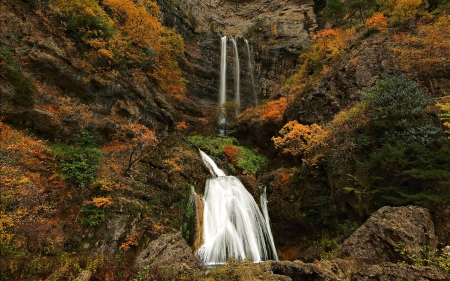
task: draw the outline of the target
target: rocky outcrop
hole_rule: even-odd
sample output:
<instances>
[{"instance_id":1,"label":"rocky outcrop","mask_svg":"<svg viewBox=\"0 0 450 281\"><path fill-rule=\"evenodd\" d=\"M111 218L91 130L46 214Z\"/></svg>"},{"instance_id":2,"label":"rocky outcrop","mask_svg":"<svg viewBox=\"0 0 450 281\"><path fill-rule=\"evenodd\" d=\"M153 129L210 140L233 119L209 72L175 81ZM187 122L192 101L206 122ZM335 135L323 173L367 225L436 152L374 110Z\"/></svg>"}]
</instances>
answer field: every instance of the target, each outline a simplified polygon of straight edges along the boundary
<instances>
[{"instance_id":1,"label":"rocky outcrop","mask_svg":"<svg viewBox=\"0 0 450 281\"><path fill-rule=\"evenodd\" d=\"M384 207L376 212L354 233L345 241L338 255L340 258L350 258L368 264L379 264L385 262L398 262L400 261L413 262L429 255L433 256L437 246L438 241L434 230L434 226L429 213L426 209L414 206L407 206L405 207Z\"/></svg>"},{"instance_id":2,"label":"rocky outcrop","mask_svg":"<svg viewBox=\"0 0 450 281\"><path fill-rule=\"evenodd\" d=\"M409 280L421 280L440 281L449 280L450 277L449 274L440 269L431 267L423 266L416 266L401 264L383 263L379 265L369 265L361 267L357 269L351 273L351 281L360 281L379 280L386 281Z\"/></svg>"},{"instance_id":3,"label":"rocky outcrop","mask_svg":"<svg viewBox=\"0 0 450 281\"><path fill-rule=\"evenodd\" d=\"M182 34L186 45L186 60L181 63L184 75L189 82L187 89L189 95L216 102L218 97L220 62L220 37L225 35L230 37L245 38L250 42L252 70L248 68L248 57L246 47L242 38L237 41L241 71L241 95L243 106L254 105L257 99L267 98L279 92L284 78L288 76L287 72L295 68L299 53L309 42L310 34L316 27L316 18L313 12L313 1L306 0L296 1L234 1L212 0L205 1L191 0L172 1L168 0L157 1L162 8L164 22ZM231 101L234 97L234 60L234 52L230 43L227 51L229 55L227 74L227 95ZM253 71L254 83L252 83L250 71Z\"/></svg>"},{"instance_id":4,"label":"rocky outcrop","mask_svg":"<svg viewBox=\"0 0 450 281\"><path fill-rule=\"evenodd\" d=\"M181 233L178 232L174 234L163 234L157 239L150 242L147 247L140 252L136 259L134 268L138 271L140 270L145 266L149 266L153 268L164 265L170 265L183 263L192 268L198 267L198 259L193 255L192 250L187 244L186 241L182 238Z\"/></svg>"},{"instance_id":5,"label":"rocky outcrop","mask_svg":"<svg viewBox=\"0 0 450 281\"><path fill-rule=\"evenodd\" d=\"M274 274L287 276L293 281L313 280L322 281L335 281L344 279L348 273L351 264L345 261L341 260L335 260L333 261L325 261L321 262L317 261L314 263L304 263L300 261L291 262L285 261L272 261L267 263L270 269Z\"/></svg>"},{"instance_id":6,"label":"rocky outcrop","mask_svg":"<svg viewBox=\"0 0 450 281\"><path fill-rule=\"evenodd\" d=\"M395 65L390 48L393 44L391 37L387 35L378 35L363 41L361 45L354 48L343 62L336 68L337 70L331 73L315 86L300 95L297 95L294 100L288 107L285 112L285 120L296 120L303 124L319 123L330 121L334 115L344 108L359 100L361 92L366 88L372 86L377 79L393 73L400 69Z\"/></svg>"}]
</instances>

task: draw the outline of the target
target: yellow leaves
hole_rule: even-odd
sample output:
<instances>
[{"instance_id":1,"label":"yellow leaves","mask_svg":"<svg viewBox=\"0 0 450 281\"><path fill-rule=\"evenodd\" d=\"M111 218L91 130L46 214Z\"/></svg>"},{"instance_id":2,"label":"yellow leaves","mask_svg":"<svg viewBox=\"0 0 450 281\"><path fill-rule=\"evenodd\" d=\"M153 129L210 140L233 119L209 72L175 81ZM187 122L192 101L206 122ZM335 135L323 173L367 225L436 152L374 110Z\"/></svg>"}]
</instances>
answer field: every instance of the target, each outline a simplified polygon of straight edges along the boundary
<instances>
[{"instance_id":1,"label":"yellow leaves","mask_svg":"<svg viewBox=\"0 0 450 281\"><path fill-rule=\"evenodd\" d=\"M329 132L322 129L322 127L316 124L309 125L305 125L301 124L296 121L291 121L286 124L280 131L280 137L273 137L272 140L274 143L276 148L282 148L283 153L287 153L291 154L295 156L302 154L305 156L323 146L326 146L325 138L329 135Z\"/></svg>"},{"instance_id":2,"label":"yellow leaves","mask_svg":"<svg viewBox=\"0 0 450 281\"><path fill-rule=\"evenodd\" d=\"M95 197L91 200L93 201L88 201L85 203L90 204L91 204L97 207L97 208L106 207L112 205L113 201L112 203L111 197Z\"/></svg>"},{"instance_id":3,"label":"yellow leaves","mask_svg":"<svg viewBox=\"0 0 450 281\"><path fill-rule=\"evenodd\" d=\"M392 19L396 22L400 23L404 23L415 18L417 14L424 11L428 7L427 0L390 0L386 3L389 5L388 8L391 13Z\"/></svg>"}]
</instances>

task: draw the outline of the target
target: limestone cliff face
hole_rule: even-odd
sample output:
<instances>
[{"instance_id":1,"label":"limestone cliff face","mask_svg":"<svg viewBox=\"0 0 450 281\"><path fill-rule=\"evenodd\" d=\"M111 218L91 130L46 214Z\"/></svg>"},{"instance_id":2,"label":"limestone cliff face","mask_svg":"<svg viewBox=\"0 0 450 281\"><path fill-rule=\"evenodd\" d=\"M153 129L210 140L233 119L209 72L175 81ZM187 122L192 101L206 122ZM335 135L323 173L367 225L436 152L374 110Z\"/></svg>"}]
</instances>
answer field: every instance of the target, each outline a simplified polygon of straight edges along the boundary
<instances>
[{"instance_id":1,"label":"limestone cliff face","mask_svg":"<svg viewBox=\"0 0 450 281\"><path fill-rule=\"evenodd\" d=\"M186 42L186 59L182 64L185 77L189 80L188 89L188 94L212 101L217 101L219 82L220 60L220 36L239 37L237 41L241 72L241 97L247 105L254 105L256 99L262 99L267 98L278 93L283 82L289 71L295 68L299 53L309 42L310 34L316 27L316 20L313 11L313 1L305 0L296 1L268 0L261 1L187 0L174 1L168 0L160 0L159 3L162 8L164 22L182 34ZM234 71L233 50L230 43L227 49L228 58L227 69L227 88L229 100L233 99L234 91ZM254 82L252 87L250 70L248 66L248 56L244 42L244 38L249 41Z\"/></svg>"}]
</instances>

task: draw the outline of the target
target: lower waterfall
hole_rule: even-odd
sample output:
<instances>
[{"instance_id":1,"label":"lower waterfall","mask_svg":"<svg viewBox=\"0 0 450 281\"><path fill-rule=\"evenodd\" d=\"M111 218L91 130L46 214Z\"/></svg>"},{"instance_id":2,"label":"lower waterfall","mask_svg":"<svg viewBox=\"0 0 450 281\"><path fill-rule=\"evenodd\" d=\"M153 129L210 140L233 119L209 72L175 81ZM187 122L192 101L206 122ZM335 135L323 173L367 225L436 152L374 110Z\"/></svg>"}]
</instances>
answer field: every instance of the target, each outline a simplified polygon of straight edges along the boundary
<instances>
[{"instance_id":1,"label":"lower waterfall","mask_svg":"<svg viewBox=\"0 0 450 281\"><path fill-rule=\"evenodd\" d=\"M200 151L202 155L203 160L215 177L208 179L205 187L203 221L203 238L204 244L198 249L197 254L198 258L206 265L216 265L226 263L228 257L233 257L239 259L245 259L252 258L254 262L260 262L266 260L277 260L277 254L270 228L268 224L269 220L267 213L263 216L255 201L251 195L237 178L232 176L227 176L220 170L209 156Z\"/></svg>"}]
</instances>

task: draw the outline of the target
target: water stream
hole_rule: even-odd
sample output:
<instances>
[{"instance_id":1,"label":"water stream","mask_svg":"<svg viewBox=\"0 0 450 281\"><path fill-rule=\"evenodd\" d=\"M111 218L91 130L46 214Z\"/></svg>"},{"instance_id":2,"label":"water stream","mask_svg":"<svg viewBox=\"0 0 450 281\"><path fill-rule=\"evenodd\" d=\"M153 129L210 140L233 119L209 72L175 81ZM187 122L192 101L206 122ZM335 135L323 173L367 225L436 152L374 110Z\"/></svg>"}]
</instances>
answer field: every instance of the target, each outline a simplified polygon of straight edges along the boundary
<instances>
[{"instance_id":1,"label":"water stream","mask_svg":"<svg viewBox=\"0 0 450 281\"><path fill-rule=\"evenodd\" d=\"M232 176L226 176L224 172L220 170L211 158L200 150L203 160L214 176L207 180L205 187L203 221L203 238L204 244L198 249L197 255L201 261L206 265L216 265L225 263L229 257L233 257L237 259L245 259L250 258L255 262L259 262L270 259L277 260L277 254L270 228L265 195L261 200L264 212L264 217L255 201L251 195L237 178Z\"/></svg>"}]
</instances>

